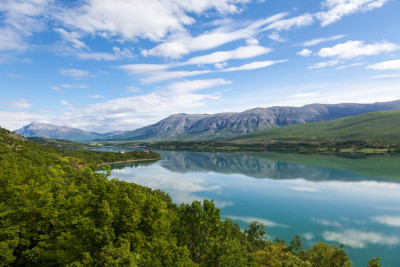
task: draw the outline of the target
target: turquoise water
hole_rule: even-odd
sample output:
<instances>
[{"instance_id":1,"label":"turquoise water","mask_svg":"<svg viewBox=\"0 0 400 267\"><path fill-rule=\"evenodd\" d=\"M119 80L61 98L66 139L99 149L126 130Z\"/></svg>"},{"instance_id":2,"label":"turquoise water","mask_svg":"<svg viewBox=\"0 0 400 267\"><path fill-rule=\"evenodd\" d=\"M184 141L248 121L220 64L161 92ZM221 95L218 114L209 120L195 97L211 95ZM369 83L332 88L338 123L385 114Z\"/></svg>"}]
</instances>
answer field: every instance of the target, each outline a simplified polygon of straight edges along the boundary
<instances>
[{"instance_id":1,"label":"turquoise water","mask_svg":"<svg viewBox=\"0 0 400 267\"><path fill-rule=\"evenodd\" d=\"M267 238L283 238L289 242L294 235L301 235L306 248L316 242L343 243L355 266L366 266L369 259L376 256L382 258L381 266L400 266L400 172L396 172L400 166L400 158L395 157L385 158L380 157L348 159L322 155L278 154L274 153L266 154L188 152L166 151L158 151L162 156L162 160L155 162L120 164L113 166L112 176L121 179L168 192L175 203L190 202L194 200L214 199L216 206L220 208L222 217L229 217L245 228L252 220L257 220L267 225Z\"/></svg>"}]
</instances>

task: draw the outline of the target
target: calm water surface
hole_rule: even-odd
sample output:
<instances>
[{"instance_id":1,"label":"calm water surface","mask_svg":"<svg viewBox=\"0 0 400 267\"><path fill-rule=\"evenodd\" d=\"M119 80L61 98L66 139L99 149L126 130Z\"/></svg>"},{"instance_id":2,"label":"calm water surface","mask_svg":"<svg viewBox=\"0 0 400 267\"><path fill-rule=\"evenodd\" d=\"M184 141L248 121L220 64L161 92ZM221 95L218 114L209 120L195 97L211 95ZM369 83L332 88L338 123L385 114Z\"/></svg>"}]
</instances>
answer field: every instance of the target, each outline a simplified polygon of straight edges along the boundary
<instances>
[{"instance_id":1,"label":"calm water surface","mask_svg":"<svg viewBox=\"0 0 400 267\"><path fill-rule=\"evenodd\" d=\"M320 240L331 243L343 243L355 266L366 266L369 259L375 256L382 258L382 266L400 266L400 157L391 157L347 158L323 155L281 154L274 153L264 154L158 151L162 156L162 160L155 162L119 164L113 166L112 177L139 184L168 192L176 203L189 202L195 200L214 199L216 206L220 208L222 217L229 217L245 227L254 219L266 224L268 238L283 238L290 242L291 238L298 234L302 236L305 248Z\"/></svg>"}]
</instances>

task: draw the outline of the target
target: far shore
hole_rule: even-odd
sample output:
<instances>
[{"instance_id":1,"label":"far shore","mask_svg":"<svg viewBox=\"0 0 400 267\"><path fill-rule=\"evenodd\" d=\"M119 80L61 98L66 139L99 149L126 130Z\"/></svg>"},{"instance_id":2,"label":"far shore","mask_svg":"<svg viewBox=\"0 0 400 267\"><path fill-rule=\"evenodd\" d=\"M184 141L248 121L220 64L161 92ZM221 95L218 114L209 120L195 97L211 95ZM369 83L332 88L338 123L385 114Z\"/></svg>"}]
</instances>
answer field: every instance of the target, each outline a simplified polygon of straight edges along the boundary
<instances>
[{"instance_id":1,"label":"far shore","mask_svg":"<svg viewBox=\"0 0 400 267\"><path fill-rule=\"evenodd\" d=\"M96 166L96 167L100 167L100 166L116 164L123 163L137 162L146 161L150 161L159 160L162 158L151 158L149 159L136 159L121 161L109 162L101 163L97 165Z\"/></svg>"}]
</instances>

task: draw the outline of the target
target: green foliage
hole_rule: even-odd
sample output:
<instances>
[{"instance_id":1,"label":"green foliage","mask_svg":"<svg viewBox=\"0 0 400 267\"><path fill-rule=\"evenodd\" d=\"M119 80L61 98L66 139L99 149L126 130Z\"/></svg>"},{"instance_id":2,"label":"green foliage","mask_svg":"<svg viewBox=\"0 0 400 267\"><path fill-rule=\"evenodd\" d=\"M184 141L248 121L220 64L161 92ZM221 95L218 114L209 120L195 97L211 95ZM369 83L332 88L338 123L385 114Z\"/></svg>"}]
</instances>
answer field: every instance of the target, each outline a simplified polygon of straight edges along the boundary
<instances>
[{"instance_id":1,"label":"green foliage","mask_svg":"<svg viewBox=\"0 0 400 267\"><path fill-rule=\"evenodd\" d=\"M379 267L381 266L379 262L382 259L378 257L375 257L371 259L368 263L367 267Z\"/></svg>"},{"instance_id":2,"label":"green foliage","mask_svg":"<svg viewBox=\"0 0 400 267\"><path fill-rule=\"evenodd\" d=\"M254 250L261 249L263 248L265 244L264 237L266 233L267 228L261 223L257 221L254 221L249 224L249 228L244 230L244 232L247 236L248 240L254 245Z\"/></svg>"},{"instance_id":3,"label":"green foliage","mask_svg":"<svg viewBox=\"0 0 400 267\"><path fill-rule=\"evenodd\" d=\"M266 226L253 221L244 233L237 224L230 220L221 221L220 212L211 201L206 200L202 203L197 201L187 204L175 205L167 194L160 191L114 179L108 179L105 173L95 172L94 168L100 160L120 160L119 155L104 154L81 151L63 151L52 148L45 148L16 136L5 130L0 128L0 266L257 266L350 266L351 262L342 248L322 243L318 243L308 250L302 250L300 237L295 237L289 247L284 241L274 242L264 240ZM85 167L77 169L75 163L85 163ZM369 263L374 264L379 260L375 259Z\"/></svg>"}]
</instances>

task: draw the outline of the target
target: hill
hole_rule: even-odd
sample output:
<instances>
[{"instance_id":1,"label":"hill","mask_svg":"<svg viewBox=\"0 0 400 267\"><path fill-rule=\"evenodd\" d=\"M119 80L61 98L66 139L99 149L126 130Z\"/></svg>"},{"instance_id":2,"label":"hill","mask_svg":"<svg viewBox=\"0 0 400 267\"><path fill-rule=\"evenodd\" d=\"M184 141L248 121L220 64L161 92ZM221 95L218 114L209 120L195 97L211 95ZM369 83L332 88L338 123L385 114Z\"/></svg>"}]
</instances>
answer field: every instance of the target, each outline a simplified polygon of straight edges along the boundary
<instances>
[{"instance_id":1,"label":"hill","mask_svg":"<svg viewBox=\"0 0 400 267\"><path fill-rule=\"evenodd\" d=\"M324 141L328 140L339 141L353 140L378 141L392 143L400 143L400 110L392 111L374 112L356 116L342 118L331 121L307 123L287 126L274 129L260 131L240 136L234 139L245 141L256 140L260 141L265 140L290 141Z\"/></svg>"},{"instance_id":2,"label":"hill","mask_svg":"<svg viewBox=\"0 0 400 267\"><path fill-rule=\"evenodd\" d=\"M58 126L49 124L39 123L32 123L25 126L14 132L25 137L37 137L67 140L81 142L90 141L99 138L105 138L110 137L116 134L121 134L121 132L100 133L92 132L87 132L79 129L63 126Z\"/></svg>"},{"instance_id":3,"label":"hill","mask_svg":"<svg viewBox=\"0 0 400 267\"><path fill-rule=\"evenodd\" d=\"M268 265L283 266L351 266L351 262L342 247L319 242L306 250L302 249L300 236L296 236L289 246L284 240L264 241L266 227L257 222L250 223L249 228L242 232L239 226L231 220L221 221L220 212L211 201L194 201L190 204L175 205L166 193L138 185L107 178L107 173L93 172L98 160L104 160L104 155L122 156L117 153L107 153L88 151L66 151L51 147L43 147L6 130L0 129L0 266L264 266ZM74 168L70 165L75 159L84 161L90 167ZM139 152L138 156L146 155Z\"/></svg>"},{"instance_id":4,"label":"hill","mask_svg":"<svg viewBox=\"0 0 400 267\"><path fill-rule=\"evenodd\" d=\"M368 104L356 104L352 103L340 104L313 104L300 107L280 107L258 108L236 113L202 114L182 114L172 115L154 124L132 131L102 139L104 141L164 140L220 140L232 138L244 134L293 124L297 124L306 122L327 121L349 116L353 116L376 111L382 111L400 109L400 100L396 101Z\"/></svg>"}]
</instances>

